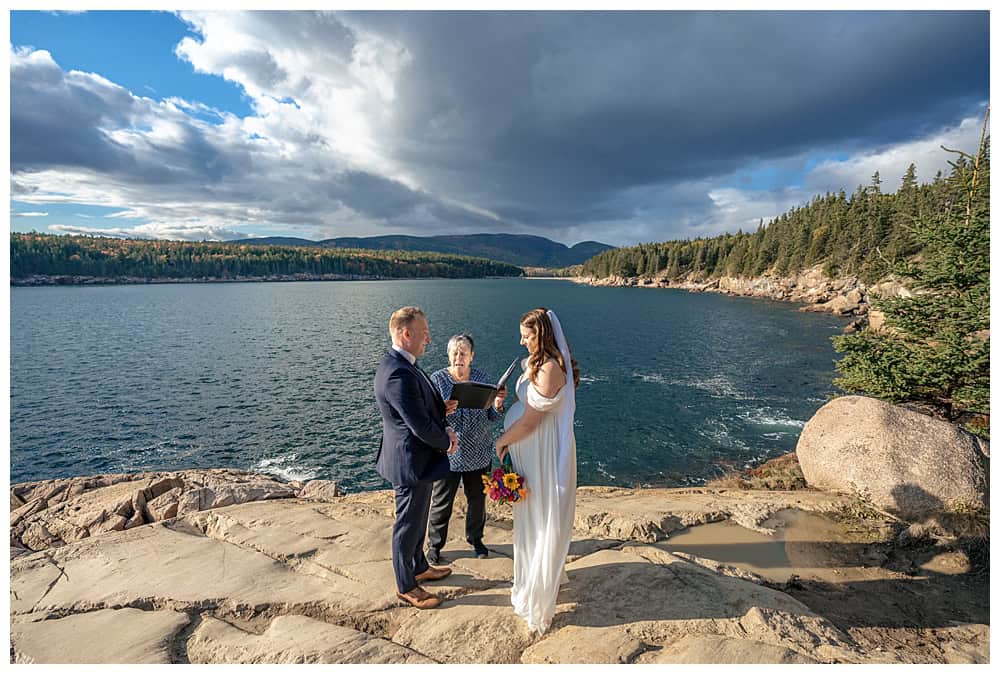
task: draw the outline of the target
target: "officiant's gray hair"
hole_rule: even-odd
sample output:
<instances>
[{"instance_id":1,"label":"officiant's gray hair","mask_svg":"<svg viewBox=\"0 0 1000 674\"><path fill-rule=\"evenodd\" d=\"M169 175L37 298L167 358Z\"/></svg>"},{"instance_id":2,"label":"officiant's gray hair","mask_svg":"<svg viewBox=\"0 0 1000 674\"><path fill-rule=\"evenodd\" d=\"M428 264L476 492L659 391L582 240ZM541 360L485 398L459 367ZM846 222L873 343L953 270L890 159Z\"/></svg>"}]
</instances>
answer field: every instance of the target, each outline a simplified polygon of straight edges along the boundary
<instances>
[{"instance_id":1,"label":"officiant's gray hair","mask_svg":"<svg viewBox=\"0 0 1000 674\"><path fill-rule=\"evenodd\" d=\"M389 324L390 335L394 337L404 329L410 326L417 317L424 317L426 320L426 316L421 308L413 306L406 306L395 311L391 316Z\"/></svg>"},{"instance_id":2,"label":"officiant's gray hair","mask_svg":"<svg viewBox=\"0 0 1000 674\"><path fill-rule=\"evenodd\" d=\"M467 347L470 353L474 352L474 342L472 336L466 333L453 335L448 341L447 346L447 353L451 353L454 348Z\"/></svg>"}]
</instances>

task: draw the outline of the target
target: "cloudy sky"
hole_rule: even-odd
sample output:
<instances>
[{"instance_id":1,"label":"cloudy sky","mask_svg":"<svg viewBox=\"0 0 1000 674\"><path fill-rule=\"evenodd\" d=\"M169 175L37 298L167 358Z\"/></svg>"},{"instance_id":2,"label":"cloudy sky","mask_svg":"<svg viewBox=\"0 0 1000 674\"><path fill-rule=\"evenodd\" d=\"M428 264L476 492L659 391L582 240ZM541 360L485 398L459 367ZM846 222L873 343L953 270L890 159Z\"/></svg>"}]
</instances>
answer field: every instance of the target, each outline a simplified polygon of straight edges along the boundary
<instances>
[{"instance_id":1,"label":"cloudy sky","mask_svg":"<svg viewBox=\"0 0 1000 674\"><path fill-rule=\"evenodd\" d=\"M942 145L974 151L989 93L989 20L987 12L497 12L109 12L61 13L11 12L11 229L201 240L277 234L315 239L338 236L499 232L537 234L568 244L593 239L614 245L702 236L751 227L827 191L852 190L879 170L886 191L894 191L910 161L923 181L948 168Z\"/></svg>"}]
</instances>

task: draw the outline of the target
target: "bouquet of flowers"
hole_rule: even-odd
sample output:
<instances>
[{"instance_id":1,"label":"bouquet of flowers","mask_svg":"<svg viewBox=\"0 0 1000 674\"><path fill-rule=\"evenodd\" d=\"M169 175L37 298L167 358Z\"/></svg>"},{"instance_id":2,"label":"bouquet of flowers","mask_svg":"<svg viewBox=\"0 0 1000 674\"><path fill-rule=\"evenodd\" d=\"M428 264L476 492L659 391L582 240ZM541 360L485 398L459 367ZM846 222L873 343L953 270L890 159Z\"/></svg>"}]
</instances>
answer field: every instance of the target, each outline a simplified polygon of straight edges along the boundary
<instances>
[{"instance_id":1,"label":"bouquet of flowers","mask_svg":"<svg viewBox=\"0 0 1000 674\"><path fill-rule=\"evenodd\" d=\"M516 473L511 465L508 473L502 465L493 470L490 475L483 475L484 491L492 501L496 501L502 504L518 502L526 498L528 491L526 487L524 478Z\"/></svg>"}]
</instances>

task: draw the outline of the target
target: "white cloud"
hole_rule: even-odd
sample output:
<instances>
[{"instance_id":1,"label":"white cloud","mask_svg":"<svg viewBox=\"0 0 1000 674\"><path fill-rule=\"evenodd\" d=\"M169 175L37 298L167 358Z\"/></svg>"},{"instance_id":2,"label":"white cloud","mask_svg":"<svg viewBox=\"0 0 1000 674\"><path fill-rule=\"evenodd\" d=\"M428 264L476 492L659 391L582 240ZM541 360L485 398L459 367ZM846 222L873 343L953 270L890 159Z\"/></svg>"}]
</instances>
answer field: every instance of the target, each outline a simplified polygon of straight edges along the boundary
<instances>
[{"instance_id":1,"label":"white cloud","mask_svg":"<svg viewBox=\"0 0 1000 674\"><path fill-rule=\"evenodd\" d=\"M912 17L877 42L870 39L872 26L899 23L877 13L864 21L794 15L618 15L613 22L582 14L244 12L179 12L193 30L174 50L198 72L222 76L245 92L253 113L242 118L191 100L141 97L97 74L63 70L48 51L11 47L12 194L28 204L83 203L119 209L114 218L142 222L103 229L153 237L232 238L245 230L287 231L312 238L389 233L434 234L489 231L540 234L570 243L585 239L624 244L748 229L828 190L851 189L879 169L886 189L893 189L911 160L925 181L947 161L939 143L960 145L977 131L975 120L913 140L914 129L932 127L973 105L975 85L951 88L947 96L926 82L903 103L885 87L905 87L924 61L938 63L940 49L954 56L945 82L974 79L979 38L955 46L934 46L980 21L976 16ZM763 169L796 167L797 186L776 189L742 189L734 171L750 162ZM852 156L822 163L801 176L806 147ZM891 132L908 140L865 153L898 119L905 121Z\"/></svg>"},{"instance_id":2,"label":"white cloud","mask_svg":"<svg viewBox=\"0 0 1000 674\"><path fill-rule=\"evenodd\" d=\"M47 217L49 213L45 212L40 212L31 211L27 212L15 212L12 214L16 217Z\"/></svg>"},{"instance_id":3,"label":"white cloud","mask_svg":"<svg viewBox=\"0 0 1000 674\"><path fill-rule=\"evenodd\" d=\"M219 227L209 227L193 225L172 225L165 223L149 223L129 228L121 227L86 227L74 225L58 224L50 225L47 229L55 233L81 235L131 238L200 241L204 240L215 241L249 238L249 234L230 229Z\"/></svg>"},{"instance_id":4,"label":"white cloud","mask_svg":"<svg viewBox=\"0 0 1000 674\"><path fill-rule=\"evenodd\" d=\"M420 188L416 181L396 172L371 149L375 146L365 131L366 117L361 111L342 117L330 112L326 99L338 78L315 79L294 102L274 98L293 92L282 88L257 90L256 115L242 119L196 102L175 98L158 101L134 95L97 74L62 70L48 52L16 48L12 53L14 151L12 188L26 204L83 203L122 209L109 217L135 218L146 223L143 229L127 230L141 236L196 238L227 238L244 227L303 228L326 235L358 235L407 230L430 234L454 232L456 220L478 232L496 221L497 215L460 199L440 198ZM381 61L363 50L361 71L370 76L374 69L394 69L403 55ZM391 94L387 80L362 93L380 100ZM348 101L361 84L349 78ZM346 73L354 61L343 63Z\"/></svg>"},{"instance_id":5,"label":"white cloud","mask_svg":"<svg viewBox=\"0 0 1000 674\"><path fill-rule=\"evenodd\" d=\"M739 189L727 186L706 187L715 208L702 227L692 229L703 233L697 235L754 230L761 219L766 222L795 207L807 204L814 196L844 191L849 195L860 185L869 185L874 172L879 172L883 192L894 193L910 164L915 163L918 181L924 183L931 182L939 170L946 176L950 173L949 160L955 161L956 156L943 150L942 146L974 154L978 146L982 129L982 118L969 117L954 126L936 131L923 138L884 147L876 151L860 153L841 160L824 160L805 173L800 186L770 190ZM799 156L774 162L775 165L790 164L804 164L807 157ZM725 186L732 181L732 176L724 176L718 183Z\"/></svg>"},{"instance_id":6,"label":"white cloud","mask_svg":"<svg viewBox=\"0 0 1000 674\"><path fill-rule=\"evenodd\" d=\"M895 192L910 163L916 164L917 175L919 182L931 182L938 170L947 175L951 169L947 162L957 160L957 155L946 152L942 147L974 154L978 148L983 122L982 118L970 117L961 121L958 125L939 130L923 138L856 155L842 161L828 160L816 166L807 176L806 189L815 192L844 189L849 193L858 185L868 185L874 172L879 171L883 192Z\"/></svg>"},{"instance_id":7,"label":"white cloud","mask_svg":"<svg viewBox=\"0 0 1000 674\"><path fill-rule=\"evenodd\" d=\"M327 13L306 12L275 14L184 11L179 15L197 29L203 39L186 38L176 47L177 55L191 63L197 71L221 75L241 87L251 100L256 116L247 120L250 131L273 141L283 156L293 157L305 147L321 148L327 160L354 170L370 171L401 182L417 190L420 181L400 168L381 148L379 128L393 114L397 80L410 58L402 44L359 28L348 26L341 17Z\"/></svg>"}]
</instances>

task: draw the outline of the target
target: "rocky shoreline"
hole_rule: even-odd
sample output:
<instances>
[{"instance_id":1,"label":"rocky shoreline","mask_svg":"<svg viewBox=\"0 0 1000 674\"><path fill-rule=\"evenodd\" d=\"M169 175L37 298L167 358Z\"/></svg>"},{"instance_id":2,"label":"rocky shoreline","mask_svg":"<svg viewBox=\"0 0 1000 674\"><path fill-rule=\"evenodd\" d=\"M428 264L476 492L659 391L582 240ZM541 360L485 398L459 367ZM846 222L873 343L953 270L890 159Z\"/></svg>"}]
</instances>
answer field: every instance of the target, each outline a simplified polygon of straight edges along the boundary
<instances>
[{"instance_id":1,"label":"rocky shoreline","mask_svg":"<svg viewBox=\"0 0 1000 674\"><path fill-rule=\"evenodd\" d=\"M751 278L731 277L704 279L693 275L680 280L671 280L662 275L651 277L573 277L573 282L596 286L655 288L673 288L693 292L710 292L730 295L802 303L800 311L830 313L843 317L851 317L855 319L844 331L851 332L870 325L875 331L883 326L884 315L871 309L872 300L876 297L911 296L911 292L897 280L890 278L871 285L863 283L856 277L833 279L824 274L820 264L788 277L763 276Z\"/></svg>"},{"instance_id":2,"label":"rocky shoreline","mask_svg":"<svg viewBox=\"0 0 1000 674\"><path fill-rule=\"evenodd\" d=\"M129 285L152 284L192 284L217 283L282 282L305 281L339 281L384 280L390 277L349 274L322 274L300 273L298 274L274 274L261 276L209 277L183 277L179 278L161 277L139 277L127 276L105 277L66 275L34 275L22 278L11 278L10 282L11 286L22 287L81 285Z\"/></svg>"},{"instance_id":3,"label":"rocky shoreline","mask_svg":"<svg viewBox=\"0 0 1000 674\"><path fill-rule=\"evenodd\" d=\"M445 559L455 572L432 588L447 599L439 610L420 612L396 600L389 548L394 510L391 490L342 495L333 481L286 482L246 471L220 469L96 476L18 484L11 487L11 662L340 663L640 663L989 662L988 564L959 546L906 534L892 520L857 516L855 496L814 490L578 488L573 540L567 562L570 584L561 590L553 627L541 637L529 633L509 605L512 558L512 506L490 506L485 539L493 554L481 560L453 533L463 531L464 499L459 496ZM685 536L714 531L710 545L692 545ZM776 575L773 554L788 568Z\"/></svg>"},{"instance_id":4,"label":"rocky shoreline","mask_svg":"<svg viewBox=\"0 0 1000 674\"><path fill-rule=\"evenodd\" d=\"M440 280L450 277L400 277L376 275L295 273L297 274L272 274L260 276L208 277L146 277L124 276L106 277L67 275L36 275L20 278L12 277L9 284L13 287L27 287L85 285L131 285L176 284L241 283L268 282L329 281ZM468 277L473 279L522 278L515 276L486 276L484 277Z\"/></svg>"}]
</instances>

